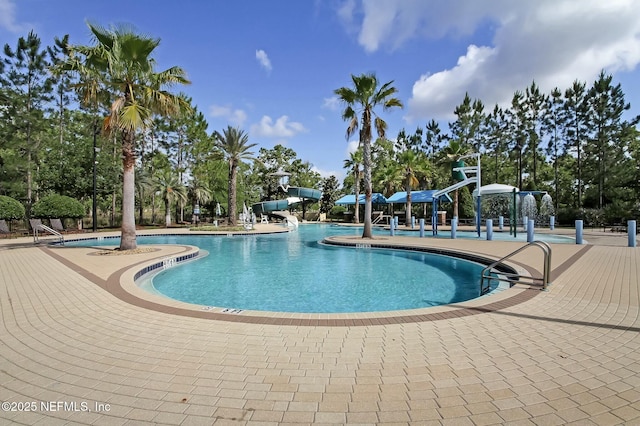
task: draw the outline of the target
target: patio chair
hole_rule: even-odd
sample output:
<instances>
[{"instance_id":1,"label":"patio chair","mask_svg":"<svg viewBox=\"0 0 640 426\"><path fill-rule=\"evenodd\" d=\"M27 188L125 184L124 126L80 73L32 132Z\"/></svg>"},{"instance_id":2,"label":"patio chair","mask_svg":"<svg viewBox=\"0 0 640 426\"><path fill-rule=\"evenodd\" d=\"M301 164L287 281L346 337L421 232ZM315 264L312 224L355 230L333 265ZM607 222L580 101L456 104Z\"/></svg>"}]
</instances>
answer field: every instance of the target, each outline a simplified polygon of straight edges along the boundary
<instances>
[{"instance_id":1,"label":"patio chair","mask_svg":"<svg viewBox=\"0 0 640 426\"><path fill-rule=\"evenodd\" d=\"M31 218L33 219L29 219L29 223L31 228L31 231L34 232L37 230L42 230L42 223L41 219L37 219Z\"/></svg>"},{"instance_id":2,"label":"patio chair","mask_svg":"<svg viewBox=\"0 0 640 426\"><path fill-rule=\"evenodd\" d=\"M55 219L50 219L51 228L61 233L65 233L68 232L64 227L61 221L61 219L57 218Z\"/></svg>"},{"instance_id":3,"label":"patio chair","mask_svg":"<svg viewBox=\"0 0 640 426\"><path fill-rule=\"evenodd\" d=\"M3 219L1 220L0 221L0 235L4 236L5 235L11 235L11 232L6 222L7 221Z\"/></svg>"}]
</instances>

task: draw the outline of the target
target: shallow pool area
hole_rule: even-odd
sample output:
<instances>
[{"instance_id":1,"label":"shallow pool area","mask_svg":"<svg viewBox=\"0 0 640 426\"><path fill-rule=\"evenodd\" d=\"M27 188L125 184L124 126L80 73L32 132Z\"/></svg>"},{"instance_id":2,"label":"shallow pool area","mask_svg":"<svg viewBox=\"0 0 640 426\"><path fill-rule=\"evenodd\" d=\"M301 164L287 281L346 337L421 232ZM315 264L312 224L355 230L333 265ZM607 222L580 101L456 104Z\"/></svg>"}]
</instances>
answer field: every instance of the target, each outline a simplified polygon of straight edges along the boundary
<instances>
[{"instance_id":1,"label":"shallow pool area","mask_svg":"<svg viewBox=\"0 0 640 426\"><path fill-rule=\"evenodd\" d=\"M166 244L193 245L209 253L206 257L183 264L174 264L156 273L142 278L142 287L151 285L155 292L176 300L207 307L278 312L317 313L345 313L391 311L421 308L465 301L480 296L479 279L483 265L454 257L404 250L335 247L319 244L327 236L359 236L362 229L346 227L314 224L301 226L294 232L273 234L224 236L226 235L171 235L138 237L138 244ZM117 245L118 239L105 238L100 241L71 242L67 245ZM495 281L491 288L498 287Z\"/></svg>"}]
</instances>

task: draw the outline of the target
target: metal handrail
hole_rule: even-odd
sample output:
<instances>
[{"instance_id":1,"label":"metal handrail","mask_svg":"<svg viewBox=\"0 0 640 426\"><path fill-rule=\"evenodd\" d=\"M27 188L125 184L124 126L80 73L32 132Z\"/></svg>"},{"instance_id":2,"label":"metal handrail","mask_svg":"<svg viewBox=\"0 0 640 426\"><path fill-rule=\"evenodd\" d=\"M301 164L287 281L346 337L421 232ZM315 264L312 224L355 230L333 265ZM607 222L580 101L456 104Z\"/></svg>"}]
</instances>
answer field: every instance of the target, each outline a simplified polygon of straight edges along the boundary
<instances>
[{"instance_id":1,"label":"metal handrail","mask_svg":"<svg viewBox=\"0 0 640 426\"><path fill-rule=\"evenodd\" d=\"M550 245L543 241L536 240L529 243L525 246L521 247L489 265L484 268L481 273L480 291L481 295L486 293L490 288L490 280L492 279L512 282L514 279L518 281L525 279L531 279L533 282L538 281L542 281L542 290L546 290L550 282L550 275L552 250ZM538 246L543 252L544 256L543 277L541 278L529 277L522 277L518 274L500 272L500 276L491 276L490 273L499 264L531 246ZM489 280L485 286L485 279Z\"/></svg>"},{"instance_id":2,"label":"metal handrail","mask_svg":"<svg viewBox=\"0 0 640 426\"><path fill-rule=\"evenodd\" d=\"M38 226L34 227L34 242L38 242L39 241L38 234L38 230L46 231L47 232L57 237L58 237L59 241L63 246L64 244L64 239L63 235L59 232L43 224L39 224Z\"/></svg>"}]
</instances>

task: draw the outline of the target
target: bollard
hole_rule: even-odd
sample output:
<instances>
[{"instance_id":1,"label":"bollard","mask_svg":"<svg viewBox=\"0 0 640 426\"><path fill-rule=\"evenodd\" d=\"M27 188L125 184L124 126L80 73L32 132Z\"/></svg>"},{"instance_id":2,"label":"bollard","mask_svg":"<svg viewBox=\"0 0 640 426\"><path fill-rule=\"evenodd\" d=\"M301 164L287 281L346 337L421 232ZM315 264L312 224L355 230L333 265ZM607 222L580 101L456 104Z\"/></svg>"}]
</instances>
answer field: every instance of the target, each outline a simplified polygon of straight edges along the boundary
<instances>
[{"instance_id":1,"label":"bollard","mask_svg":"<svg viewBox=\"0 0 640 426\"><path fill-rule=\"evenodd\" d=\"M636 221L634 220L630 220L627 222L628 236L628 247L636 247Z\"/></svg>"},{"instance_id":2,"label":"bollard","mask_svg":"<svg viewBox=\"0 0 640 426\"><path fill-rule=\"evenodd\" d=\"M451 230L450 235L451 233L451 239L456 239L457 223L457 217L456 217L451 220Z\"/></svg>"},{"instance_id":3,"label":"bollard","mask_svg":"<svg viewBox=\"0 0 640 426\"><path fill-rule=\"evenodd\" d=\"M583 244L583 220L576 220L575 222L576 236L576 244Z\"/></svg>"},{"instance_id":4,"label":"bollard","mask_svg":"<svg viewBox=\"0 0 640 426\"><path fill-rule=\"evenodd\" d=\"M529 219L531 220L528 220L527 229L527 242L533 242L534 240L534 234L535 222L533 219Z\"/></svg>"},{"instance_id":5,"label":"bollard","mask_svg":"<svg viewBox=\"0 0 640 426\"><path fill-rule=\"evenodd\" d=\"M550 230L554 230L555 226L555 216L550 216Z\"/></svg>"},{"instance_id":6,"label":"bollard","mask_svg":"<svg viewBox=\"0 0 640 426\"><path fill-rule=\"evenodd\" d=\"M425 227L424 229L425 223L424 218L420 218L419 220L420 238L423 238L425 233Z\"/></svg>"},{"instance_id":7,"label":"bollard","mask_svg":"<svg viewBox=\"0 0 640 426\"><path fill-rule=\"evenodd\" d=\"M504 226L504 218L503 216L499 216L499 230L502 231Z\"/></svg>"},{"instance_id":8,"label":"bollard","mask_svg":"<svg viewBox=\"0 0 640 426\"><path fill-rule=\"evenodd\" d=\"M394 236L394 231L395 223L394 219L391 219L390 222L390 236Z\"/></svg>"},{"instance_id":9,"label":"bollard","mask_svg":"<svg viewBox=\"0 0 640 426\"><path fill-rule=\"evenodd\" d=\"M493 239L493 220L491 219L487 219L486 222L486 238L489 242L490 241Z\"/></svg>"},{"instance_id":10,"label":"bollard","mask_svg":"<svg viewBox=\"0 0 640 426\"><path fill-rule=\"evenodd\" d=\"M411 229L414 229L415 227L415 216L411 216Z\"/></svg>"},{"instance_id":11,"label":"bollard","mask_svg":"<svg viewBox=\"0 0 640 426\"><path fill-rule=\"evenodd\" d=\"M528 216L524 216L523 219L523 230L526 231L527 231L528 220Z\"/></svg>"}]
</instances>

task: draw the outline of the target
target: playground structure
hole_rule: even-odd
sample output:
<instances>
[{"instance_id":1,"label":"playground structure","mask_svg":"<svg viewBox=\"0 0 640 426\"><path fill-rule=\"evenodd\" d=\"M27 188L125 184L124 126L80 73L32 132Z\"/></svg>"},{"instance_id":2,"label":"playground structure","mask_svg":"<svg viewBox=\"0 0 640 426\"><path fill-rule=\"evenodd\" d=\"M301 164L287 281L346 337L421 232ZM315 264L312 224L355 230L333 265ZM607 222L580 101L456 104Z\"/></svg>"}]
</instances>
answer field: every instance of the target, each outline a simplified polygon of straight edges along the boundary
<instances>
[{"instance_id":1,"label":"playground structure","mask_svg":"<svg viewBox=\"0 0 640 426\"><path fill-rule=\"evenodd\" d=\"M293 187L288 185L288 178L291 174L280 171L272 174L272 176L276 176L280 178L280 183L279 188L283 190L289 197L283 199L263 201L252 205L252 210L255 215L269 215L282 218L287 226L296 228L298 225L298 221L296 217L290 214L288 210L295 206L311 202L316 202L322 198L322 191L313 188Z\"/></svg>"}]
</instances>

